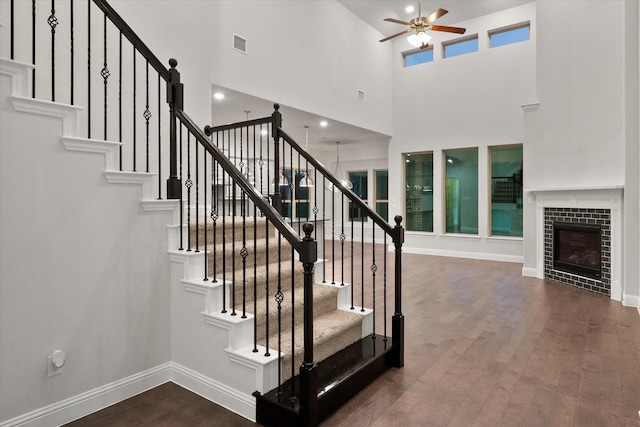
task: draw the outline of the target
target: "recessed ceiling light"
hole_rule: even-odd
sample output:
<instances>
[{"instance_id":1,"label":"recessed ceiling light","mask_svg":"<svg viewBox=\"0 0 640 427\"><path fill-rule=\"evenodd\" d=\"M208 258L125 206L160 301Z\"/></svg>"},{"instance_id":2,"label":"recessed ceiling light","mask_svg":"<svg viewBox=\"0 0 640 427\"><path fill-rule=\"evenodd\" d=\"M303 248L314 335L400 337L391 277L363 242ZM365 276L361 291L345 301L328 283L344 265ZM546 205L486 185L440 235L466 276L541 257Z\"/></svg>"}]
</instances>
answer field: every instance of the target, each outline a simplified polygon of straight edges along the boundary
<instances>
[{"instance_id":1,"label":"recessed ceiling light","mask_svg":"<svg viewBox=\"0 0 640 427\"><path fill-rule=\"evenodd\" d=\"M265 129L261 130L261 135L267 135L268 133L269 132Z\"/></svg>"},{"instance_id":2,"label":"recessed ceiling light","mask_svg":"<svg viewBox=\"0 0 640 427\"><path fill-rule=\"evenodd\" d=\"M410 5L406 7L405 10L407 13L411 13L414 12L415 9L414 6Z\"/></svg>"},{"instance_id":3,"label":"recessed ceiling light","mask_svg":"<svg viewBox=\"0 0 640 427\"><path fill-rule=\"evenodd\" d=\"M214 98L217 100L222 100L225 96L224 94L220 92L216 92L215 94L214 92Z\"/></svg>"},{"instance_id":4,"label":"recessed ceiling light","mask_svg":"<svg viewBox=\"0 0 640 427\"><path fill-rule=\"evenodd\" d=\"M326 127L328 124L328 122L326 121L321 121L320 124L321 127Z\"/></svg>"}]
</instances>

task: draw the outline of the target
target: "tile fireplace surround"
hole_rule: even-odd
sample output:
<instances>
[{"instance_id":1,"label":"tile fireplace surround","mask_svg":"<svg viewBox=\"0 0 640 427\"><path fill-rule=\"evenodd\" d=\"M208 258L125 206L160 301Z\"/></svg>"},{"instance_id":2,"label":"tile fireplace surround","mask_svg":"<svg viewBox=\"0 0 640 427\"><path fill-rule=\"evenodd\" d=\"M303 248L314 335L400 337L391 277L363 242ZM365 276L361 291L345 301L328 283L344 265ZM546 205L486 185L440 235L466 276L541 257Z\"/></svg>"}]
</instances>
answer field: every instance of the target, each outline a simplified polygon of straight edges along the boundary
<instances>
[{"instance_id":1,"label":"tile fireplace surround","mask_svg":"<svg viewBox=\"0 0 640 427\"><path fill-rule=\"evenodd\" d=\"M622 213L623 187L604 187L602 188L552 189L530 190L529 193L535 195L536 211L536 255L537 263L536 277L545 278L609 296L616 300L622 300L622 285L621 281L622 269ZM570 273L554 270L552 261L553 221L596 224L602 227L602 265L603 274L601 279L594 279Z\"/></svg>"}]
</instances>

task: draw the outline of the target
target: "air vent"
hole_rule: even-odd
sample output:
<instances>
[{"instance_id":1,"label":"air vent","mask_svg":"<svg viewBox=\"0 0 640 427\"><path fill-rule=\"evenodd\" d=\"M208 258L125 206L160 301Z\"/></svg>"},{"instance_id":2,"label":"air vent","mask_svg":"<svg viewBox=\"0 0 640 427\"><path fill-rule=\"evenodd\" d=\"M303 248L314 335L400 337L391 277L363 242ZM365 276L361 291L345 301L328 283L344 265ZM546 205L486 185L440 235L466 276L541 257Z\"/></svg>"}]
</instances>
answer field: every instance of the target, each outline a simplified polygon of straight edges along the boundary
<instances>
[{"instance_id":1,"label":"air vent","mask_svg":"<svg viewBox=\"0 0 640 427\"><path fill-rule=\"evenodd\" d=\"M362 90L358 90L357 97L358 101L364 102L365 98L365 92Z\"/></svg>"},{"instance_id":2,"label":"air vent","mask_svg":"<svg viewBox=\"0 0 640 427\"><path fill-rule=\"evenodd\" d=\"M246 54L247 52L247 40L244 38L235 34L233 36L233 48L241 52Z\"/></svg>"}]
</instances>

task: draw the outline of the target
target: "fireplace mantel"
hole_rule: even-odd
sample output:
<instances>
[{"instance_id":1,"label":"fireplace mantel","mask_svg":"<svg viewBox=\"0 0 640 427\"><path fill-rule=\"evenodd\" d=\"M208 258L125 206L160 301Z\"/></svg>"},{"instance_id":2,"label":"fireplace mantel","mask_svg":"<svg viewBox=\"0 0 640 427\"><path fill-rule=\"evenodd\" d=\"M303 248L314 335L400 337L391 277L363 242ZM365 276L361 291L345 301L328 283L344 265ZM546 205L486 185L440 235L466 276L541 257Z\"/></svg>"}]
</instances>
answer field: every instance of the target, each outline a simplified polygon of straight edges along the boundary
<instances>
[{"instance_id":1,"label":"fireplace mantel","mask_svg":"<svg viewBox=\"0 0 640 427\"><path fill-rule=\"evenodd\" d=\"M525 198L530 205L535 203L536 215L536 276L544 279L544 208L569 208L608 209L611 213L611 298L620 301L622 300L622 248L623 234L622 229L623 223L622 219L624 186L595 186L587 187L532 188L525 191Z\"/></svg>"}]
</instances>

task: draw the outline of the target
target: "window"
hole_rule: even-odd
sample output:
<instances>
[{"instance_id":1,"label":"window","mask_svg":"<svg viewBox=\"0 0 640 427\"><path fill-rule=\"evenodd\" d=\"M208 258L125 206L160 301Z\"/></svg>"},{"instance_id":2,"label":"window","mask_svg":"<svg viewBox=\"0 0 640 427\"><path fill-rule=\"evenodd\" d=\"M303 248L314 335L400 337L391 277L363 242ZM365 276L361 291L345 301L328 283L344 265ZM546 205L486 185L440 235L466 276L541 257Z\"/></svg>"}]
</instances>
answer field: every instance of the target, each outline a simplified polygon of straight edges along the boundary
<instances>
[{"instance_id":1,"label":"window","mask_svg":"<svg viewBox=\"0 0 640 427\"><path fill-rule=\"evenodd\" d=\"M523 236L523 207L522 203L523 187L523 148L521 144L516 146L508 146L490 147L491 183L490 193L491 223L491 235L498 236Z\"/></svg>"},{"instance_id":2,"label":"window","mask_svg":"<svg viewBox=\"0 0 640 427\"><path fill-rule=\"evenodd\" d=\"M510 44L526 41L530 39L530 22L525 22L527 23L514 25L490 31L489 33L490 47L493 48Z\"/></svg>"},{"instance_id":3,"label":"window","mask_svg":"<svg viewBox=\"0 0 640 427\"><path fill-rule=\"evenodd\" d=\"M362 199L366 204L368 196L368 175L367 171L357 171L353 172L348 172L348 178L353 184L352 191ZM349 221L367 221L368 217L363 215L360 208L354 205L353 202L349 202Z\"/></svg>"},{"instance_id":4,"label":"window","mask_svg":"<svg viewBox=\"0 0 640 427\"><path fill-rule=\"evenodd\" d=\"M404 62L404 67L412 66L429 62L433 62L433 47L431 46L424 49L408 51L402 53Z\"/></svg>"},{"instance_id":5,"label":"window","mask_svg":"<svg viewBox=\"0 0 640 427\"><path fill-rule=\"evenodd\" d=\"M280 186L280 193L282 197L283 216L290 218L309 218L310 213L309 208L309 187L300 187L299 184L301 180L305 175L305 171L287 169L283 169L283 174L289 184L285 186ZM293 173L295 173L294 190L292 193L291 180Z\"/></svg>"},{"instance_id":6,"label":"window","mask_svg":"<svg viewBox=\"0 0 640 427\"><path fill-rule=\"evenodd\" d=\"M444 151L445 171L445 229L447 233L478 234L478 149L473 147L468 149L450 150Z\"/></svg>"},{"instance_id":7,"label":"window","mask_svg":"<svg viewBox=\"0 0 640 427\"><path fill-rule=\"evenodd\" d=\"M448 58L478 51L478 38L477 34L471 36L457 39L447 42L443 43L443 54L444 58Z\"/></svg>"},{"instance_id":8,"label":"window","mask_svg":"<svg viewBox=\"0 0 640 427\"><path fill-rule=\"evenodd\" d=\"M375 211L383 218L388 221L388 170L375 170L375 197L374 201L375 207Z\"/></svg>"},{"instance_id":9,"label":"window","mask_svg":"<svg viewBox=\"0 0 640 427\"><path fill-rule=\"evenodd\" d=\"M433 232L433 153L410 153L404 155L405 193L405 226L408 231L412 231Z\"/></svg>"}]
</instances>

